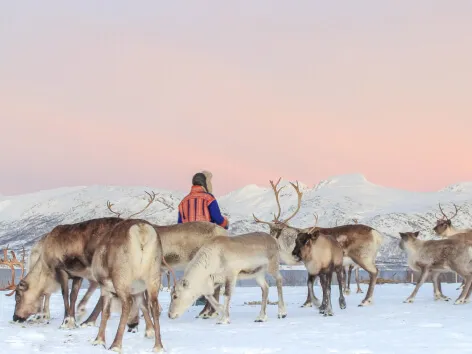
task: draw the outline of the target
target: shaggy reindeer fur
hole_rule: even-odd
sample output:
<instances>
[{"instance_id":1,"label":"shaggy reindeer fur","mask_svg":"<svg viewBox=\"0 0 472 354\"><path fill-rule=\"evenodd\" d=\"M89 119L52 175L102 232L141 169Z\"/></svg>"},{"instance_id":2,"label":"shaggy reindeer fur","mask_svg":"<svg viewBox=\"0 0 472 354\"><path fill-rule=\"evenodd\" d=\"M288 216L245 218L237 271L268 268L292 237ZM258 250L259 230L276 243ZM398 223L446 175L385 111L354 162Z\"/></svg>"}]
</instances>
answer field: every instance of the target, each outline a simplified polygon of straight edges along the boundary
<instances>
[{"instance_id":1,"label":"shaggy reindeer fur","mask_svg":"<svg viewBox=\"0 0 472 354\"><path fill-rule=\"evenodd\" d=\"M438 286L438 277L441 272L455 271L465 279L465 285L455 304L461 304L467 302L470 294L472 279L472 240L466 237L462 238L461 237L438 240L418 240L419 231L413 232L400 233L401 239L399 247L407 253L409 267L415 271L421 272L420 279L411 295L404 302L413 302L417 292L428 276L431 272L434 288L435 298L447 300L441 292Z\"/></svg>"},{"instance_id":2,"label":"shaggy reindeer fur","mask_svg":"<svg viewBox=\"0 0 472 354\"><path fill-rule=\"evenodd\" d=\"M331 283L333 272L336 272L339 288L339 305L341 309L346 309L346 304L343 292L344 282L343 255L343 249L334 238L329 235L321 234L320 230L316 230L311 233L303 232L298 234L295 247L292 254L295 259L304 263L310 277L315 277L319 275L323 293L323 299L319 311L322 314L332 316L333 314L331 302ZM311 292L312 302L314 296Z\"/></svg>"},{"instance_id":3,"label":"shaggy reindeer fur","mask_svg":"<svg viewBox=\"0 0 472 354\"><path fill-rule=\"evenodd\" d=\"M93 257L91 269L92 276L100 285L103 308L100 327L94 345L105 345L105 330L110 314L111 302L113 297L118 298L122 306L120 320L116 335L110 349L116 351L121 351L122 341L126 323L131 312L131 306L134 300L143 312L146 323L146 338L154 335L155 339L154 351L159 351L163 349L161 340L159 318L158 294L161 280L162 246L158 235L153 225L144 220L135 219L133 220L126 220L117 225L108 235L101 240ZM152 322L148 310L148 303L144 301L144 292L148 294L153 320Z\"/></svg>"},{"instance_id":4,"label":"shaggy reindeer fur","mask_svg":"<svg viewBox=\"0 0 472 354\"><path fill-rule=\"evenodd\" d=\"M279 259L277 243L269 234L261 232L255 232L231 237L219 237L199 249L195 256L185 269L184 275L171 292L171 302L168 314L169 318L174 319L180 316L199 296L204 295L221 314L218 323L230 323L229 310L231 295L234 290L237 279L247 279L254 278L262 290L262 302L260 314L255 321L260 322L267 320L266 310L269 288L265 279L265 274L268 273L276 279L278 294L278 300L279 318L286 318L286 312L283 299L282 282L282 277L279 270ZM223 307L213 298L214 287L225 283L225 301Z\"/></svg>"}]
</instances>

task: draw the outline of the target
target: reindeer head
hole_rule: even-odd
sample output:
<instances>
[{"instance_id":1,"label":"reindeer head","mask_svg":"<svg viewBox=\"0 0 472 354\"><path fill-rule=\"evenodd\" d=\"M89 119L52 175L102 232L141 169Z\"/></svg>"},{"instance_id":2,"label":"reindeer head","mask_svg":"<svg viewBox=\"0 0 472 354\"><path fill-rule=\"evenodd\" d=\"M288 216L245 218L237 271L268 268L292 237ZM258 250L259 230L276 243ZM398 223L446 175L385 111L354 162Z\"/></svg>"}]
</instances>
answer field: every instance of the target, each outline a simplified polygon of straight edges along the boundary
<instances>
[{"instance_id":1,"label":"reindeer head","mask_svg":"<svg viewBox=\"0 0 472 354\"><path fill-rule=\"evenodd\" d=\"M437 217L436 225L433 229L437 236L447 237L448 233L451 229L452 228L452 224L451 220L455 217L457 216L459 209L455 204L453 204L455 208L455 214L450 217L447 216L442 209L439 202L439 208L442 215L443 216Z\"/></svg>"},{"instance_id":2,"label":"reindeer head","mask_svg":"<svg viewBox=\"0 0 472 354\"><path fill-rule=\"evenodd\" d=\"M416 240L417 240L419 233L419 231L415 231L417 232L408 232L402 233L404 232L399 232L401 239L399 246L402 250L406 250L407 247Z\"/></svg>"},{"instance_id":3,"label":"reindeer head","mask_svg":"<svg viewBox=\"0 0 472 354\"><path fill-rule=\"evenodd\" d=\"M7 254L8 248L3 250L4 255L2 260L0 260L0 264L6 265L10 267L12 273L11 277L11 281L6 287L2 287L0 290L10 290L12 291L5 296L11 296L15 293L15 309L13 317L13 321L23 322L32 314L36 312L40 305L40 294L34 290L38 287L37 281L33 281L35 288L31 291L27 291L30 289L27 277L23 279L24 273L24 267L25 251L23 246L22 255L22 261L18 260L14 251L10 251L12 257L9 260ZM15 270L14 266L20 266L22 271L18 285L15 284Z\"/></svg>"},{"instance_id":4,"label":"reindeer head","mask_svg":"<svg viewBox=\"0 0 472 354\"><path fill-rule=\"evenodd\" d=\"M311 251L312 244L318 239L320 232L319 230L314 230L313 227L310 231L306 232L302 232L298 234L295 243L295 247L292 252L292 256L298 261L302 261L308 258Z\"/></svg>"},{"instance_id":5,"label":"reindeer head","mask_svg":"<svg viewBox=\"0 0 472 354\"><path fill-rule=\"evenodd\" d=\"M168 315L169 319L175 319L179 317L202 295L212 295L214 291L214 284L210 276L204 280L191 282L188 278L182 278L176 283L171 292L171 302L169 306Z\"/></svg>"},{"instance_id":6,"label":"reindeer head","mask_svg":"<svg viewBox=\"0 0 472 354\"><path fill-rule=\"evenodd\" d=\"M281 233L284 228L288 227L288 221L292 219L296 215L300 209L303 192L299 190L298 182L295 184L291 182L290 183L295 190L298 196L298 204L296 209L293 214L284 220L280 220L281 210L279 195L280 192L284 187L277 189L277 187L280 182L281 178L280 177L276 184L271 180L270 183L274 192L278 208L278 213L276 216L274 213L274 218L271 222L263 221L258 218L253 214L254 220L258 223L263 223L269 225L269 232L273 237L277 239L280 237Z\"/></svg>"}]
</instances>

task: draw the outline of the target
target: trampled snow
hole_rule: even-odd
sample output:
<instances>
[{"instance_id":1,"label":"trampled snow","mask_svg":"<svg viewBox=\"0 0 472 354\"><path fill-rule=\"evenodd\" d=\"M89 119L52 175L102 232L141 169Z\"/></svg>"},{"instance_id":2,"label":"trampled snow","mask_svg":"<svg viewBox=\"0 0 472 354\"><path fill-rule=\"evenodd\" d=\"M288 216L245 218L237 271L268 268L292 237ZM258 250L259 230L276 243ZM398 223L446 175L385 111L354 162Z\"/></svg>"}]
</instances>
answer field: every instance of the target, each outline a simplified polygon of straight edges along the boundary
<instances>
[{"instance_id":1,"label":"trampled snow","mask_svg":"<svg viewBox=\"0 0 472 354\"><path fill-rule=\"evenodd\" d=\"M168 353L243 353L247 354L264 353L398 353L405 354L468 353L472 352L472 337L469 332L472 315L472 304L455 305L451 302L433 301L432 284L424 284L417 295L416 302L411 304L402 303L415 287L411 284L385 284L376 286L373 306L361 308L357 306L365 294L352 294L346 297L347 306L345 310L339 310L337 285L332 287L333 317L323 317L312 308L299 308L306 296L306 287L283 287L288 316L284 319L277 319L277 305L267 305L268 321L264 323L253 322L259 312L260 305L244 305L250 301L260 301L260 288L237 287L231 305L231 324L218 326L215 319L203 320L194 318L202 307L192 307L179 319L171 320L166 316L170 298L168 292L161 292L159 296L163 309L160 320L163 345ZM14 298L0 296L0 346L3 353L25 354L37 352L46 353L107 353L106 348L93 346L91 342L97 335L98 327L82 328L71 330L59 329L63 314L63 305L60 293L54 293L51 299L51 320L49 324L28 324L22 325L10 323L14 306ZM144 338L144 322L142 318L138 333L125 333L123 341L123 353L149 353L155 340ZM110 345L116 332L120 314L112 314L106 333L106 344ZM458 297L457 284L443 284L443 292L454 300ZM88 304L88 312L92 309L99 294L98 289ZM276 288L270 288L269 301L277 301ZM316 285L314 293L321 296L321 289ZM362 285L364 292L368 286Z\"/></svg>"}]
</instances>

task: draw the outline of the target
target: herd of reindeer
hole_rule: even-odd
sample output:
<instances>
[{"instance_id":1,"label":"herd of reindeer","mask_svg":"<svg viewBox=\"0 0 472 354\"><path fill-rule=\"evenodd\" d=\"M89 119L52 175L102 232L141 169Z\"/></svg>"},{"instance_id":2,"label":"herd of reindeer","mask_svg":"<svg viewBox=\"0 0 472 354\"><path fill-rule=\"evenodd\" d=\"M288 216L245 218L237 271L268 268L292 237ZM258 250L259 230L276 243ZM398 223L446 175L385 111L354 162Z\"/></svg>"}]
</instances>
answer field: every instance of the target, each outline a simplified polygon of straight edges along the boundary
<instances>
[{"instance_id":1,"label":"herd of reindeer","mask_svg":"<svg viewBox=\"0 0 472 354\"><path fill-rule=\"evenodd\" d=\"M300 211L302 194L297 183L291 183L298 196L298 205L293 214L280 220L279 179L277 183L270 181L279 210L272 221L262 221L253 214L254 222L268 225L269 232L254 232L230 236L225 229L213 223L200 221L163 226L133 217L143 212L155 200L155 194L148 193L149 201L144 209L123 219L109 201L106 206L116 216L98 218L71 224L58 225L38 240L33 246L27 259L27 273L25 277L24 256L21 262L12 250L10 259L5 249L1 264L9 266L12 271L11 282L0 290L10 290L7 296L15 295L14 322L50 320L49 300L52 293L61 288L64 304L64 317L61 328L73 329L86 313L86 304L96 289L100 286L101 295L92 312L80 326L94 326L99 314L101 319L97 336L93 344L105 346L105 329L111 312L121 312L118 328L110 350L121 351L124 331L137 332L141 312L145 322L145 337L155 339L154 352L163 350L159 320L162 309L158 300L163 272L173 277L168 317L173 320L182 315L199 297L204 296L206 303L197 317L204 319L218 317L218 323L230 323L230 300L238 279L254 279L263 291L260 312L255 321L262 322L267 320L266 311L269 287L265 278L267 274L275 278L278 295L278 318L285 318L287 313L284 303L280 264L295 265L303 263L308 271L306 300L301 307L317 307L323 316L332 316L331 293L331 280L335 272L339 286L339 307L346 309L345 295L349 294L351 271L355 269L358 292L362 292L359 286L358 268L363 268L369 275L368 291L359 306L371 305L378 272L375 261L384 236L372 227L356 223L330 227L318 227L316 214L314 225L304 228L291 227L288 222ZM406 252L409 268L421 274L414 290L404 302L413 302L419 289L430 274L432 279L435 300L451 300L442 293L439 274L453 270L463 278L462 291L454 304L468 303L472 286L472 229L456 229L450 220L458 214L457 205L453 217L448 217L439 204L441 214L432 230L441 238L435 240L420 240L418 232L401 232L399 247ZM85 278L89 283L88 290L76 308L77 295ZM316 297L313 286L318 276L322 290L322 301ZM20 266L22 270L19 283L15 284L15 266ZM174 270L184 271L183 276L177 281ZM220 290L224 288L224 304L219 303ZM73 281L69 295L69 280Z\"/></svg>"}]
</instances>

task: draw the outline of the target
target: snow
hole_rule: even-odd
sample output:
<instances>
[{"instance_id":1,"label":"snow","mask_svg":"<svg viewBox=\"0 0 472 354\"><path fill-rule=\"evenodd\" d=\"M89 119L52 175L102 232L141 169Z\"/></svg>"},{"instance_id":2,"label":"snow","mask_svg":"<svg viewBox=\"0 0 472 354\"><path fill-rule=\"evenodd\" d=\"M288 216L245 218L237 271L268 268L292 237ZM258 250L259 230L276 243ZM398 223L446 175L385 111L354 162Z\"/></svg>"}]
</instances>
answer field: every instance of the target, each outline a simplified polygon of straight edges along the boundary
<instances>
[{"instance_id":1,"label":"snow","mask_svg":"<svg viewBox=\"0 0 472 354\"><path fill-rule=\"evenodd\" d=\"M347 308L340 311L337 300L338 286L332 286L333 317L323 317L312 308L300 308L306 296L306 287L284 287L284 294L288 315L285 319L277 319L277 305L267 305L268 321L264 323L253 322L259 312L260 305L250 306L243 303L251 301L260 301L260 289L256 287L236 287L230 312L231 324L218 326L215 319L203 320L194 318L202 307L191 307L180 319L170 320L167 316L167 310L170 299L168 292L161 292L159 297L164 310L160 320L163 345L168 353L340 353L461 353L472 352L472 340L469 329L470 319L472 315L472 305L454 305L450 302L433 301L432 284L428 283L422 286L413 304L403 303L415 286L411 284L389 284L377 285L374 294L374 305L362 308L357 306L365 294L353 294L346 296ZM103 347L92 346L91 342L97 334L98 328L80 328L72 330L59 329L63 314L63 305L60 293L55 293L51 298L51 320L49 324L30 324L22 325L10 323L14 307L14 298L0 296L0 344L2 352L19 354L36 352L53 353L107 353ZM123 353L149 353L155 341L144 338L144 322L142 318L138 333L125 333L123 341ZM106 334L106 344L110 345L116 332L120 314L111 314ZM459 295L458 284L443 284L443 292L454 300ZM99 295L97 290L88 304L88 312L92 309ZM270 287L269 301L277 301L276 288ZM321 296L321 289L316 285L314 293Z\"/></svg>"}]
</instances>

